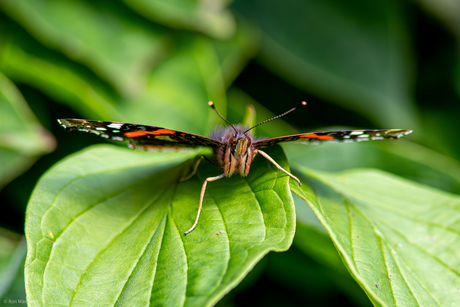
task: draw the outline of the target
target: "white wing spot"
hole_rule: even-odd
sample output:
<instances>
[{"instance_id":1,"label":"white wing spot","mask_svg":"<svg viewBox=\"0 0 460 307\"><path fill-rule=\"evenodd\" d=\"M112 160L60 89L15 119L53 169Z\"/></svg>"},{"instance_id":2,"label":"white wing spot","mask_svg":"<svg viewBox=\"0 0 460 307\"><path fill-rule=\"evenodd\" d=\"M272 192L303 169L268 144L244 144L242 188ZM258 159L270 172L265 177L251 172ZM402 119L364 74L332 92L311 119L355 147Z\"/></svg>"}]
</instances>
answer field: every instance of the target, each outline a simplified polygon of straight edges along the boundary
<instances>
[{"instance_id":1,"label":"white wing spot","mask_svg":"<svg viewBox=\"0 0 460 307\"><path fill-rule=\"evenodd\" d=\"M107 127L116 129L120 129L123 125L123 123L112 123L108 125L107 126Z\"/></svg>"},{"instance_id":2,"label":"white wing spot","mask_svg":"<svg viewBox=\"0 0 460 307\"><path fill-rule=\"evenodd\" d=\"M101 131L106 131L107 129L103 127L97 127L94 129Z\"/></svg>"},{"instance_id":3,"label":"white wing spot","mask_svg":"<svg viewBox=\"0 0 460 307\"><path fill-rule=\"evenodd\" d=\"M360 135L364 133L364 131L353 131L349 134L352 135Z\"/></svg>"}]
</instances>

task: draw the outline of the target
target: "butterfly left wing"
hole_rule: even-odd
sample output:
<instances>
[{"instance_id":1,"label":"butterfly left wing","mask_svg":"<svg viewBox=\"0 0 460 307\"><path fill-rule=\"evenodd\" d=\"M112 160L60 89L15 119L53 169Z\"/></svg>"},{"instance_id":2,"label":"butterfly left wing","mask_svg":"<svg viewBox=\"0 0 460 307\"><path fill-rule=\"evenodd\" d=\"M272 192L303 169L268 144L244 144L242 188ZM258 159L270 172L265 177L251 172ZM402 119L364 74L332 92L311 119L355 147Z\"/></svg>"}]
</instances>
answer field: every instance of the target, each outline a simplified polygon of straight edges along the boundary
<instances>
[{"instance_id":1,"label":"butterfly left wing","mask_svg":"<svg viewBox=\"0 0 460 307\"><path fill-rule=\"evenodd\" d=\"M304 133L291 135L272 138L264 139L255 142L254 145L257 148L261 148L268 147L281 142L303 142L313 144L318 144L324 142L336 142L340 141L347 142L361 141L386 139L397 139L412 132L412 130L398 129L379 129L375 130L346 130L328 131Z\"/></svg>"},{"instance_id":2,"label":"butterfly left wing","mask_svg":"<svg viewBox=\"0 0 460 307\"><path fill-rule=\"evenodd\" d=\"M102 137L121 141L126 140L130 148L137 149L177 149L181 148L205 146L214 148L223 145L217 140L195 134L160 127L127 123L118 122L98 121L82 119L74 119L68 118L66 119L58 119L58 122L65 128L69 130L74 130L88 132L96 134Z\"/></svg>"}]
</instances>

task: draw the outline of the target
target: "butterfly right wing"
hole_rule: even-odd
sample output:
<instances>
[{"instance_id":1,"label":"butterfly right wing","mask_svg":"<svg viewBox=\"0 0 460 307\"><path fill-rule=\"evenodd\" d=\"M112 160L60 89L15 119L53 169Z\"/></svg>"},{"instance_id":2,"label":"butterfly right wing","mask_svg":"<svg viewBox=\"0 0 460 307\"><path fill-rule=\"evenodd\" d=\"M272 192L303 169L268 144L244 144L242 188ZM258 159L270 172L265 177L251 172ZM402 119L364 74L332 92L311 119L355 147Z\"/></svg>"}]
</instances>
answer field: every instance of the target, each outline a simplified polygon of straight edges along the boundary
<instances>
[{"instance_id":1,"label":"butterfly right wing","mask_svg":"<svg viewBox=\"0 0 460 307\"><path fill-rule=\"evenodd\" d=\"M281 142L301 142L313 144L317 144L330 141L335 142L341 141L348 142L374 140L386 139L397 139L412 132L412 130L398 129L378 129L374 130L345 130L327 131L304 133L291 135L272 138L264 139L255 142L254 145L257 148L261 148L268 147Z\"/></svg>"},{"instance_id":2,"label":"butterfly right wing","mask_svg":"<svg viewBox=\"0 0 460 307\"><path fill-rule=\"evenodd\" d=\"M102 137L117 140L127 140L129 148L138 149L175 149L197 147L204 146L213 148L221 146L221 142L210 138L195 134L160 127L127 123L102 121L97 121L82 119L74 119L68 118L57 120L61 125L68 130L74 130L88 132L96 134Z\"/></svg>"}]
</instances>

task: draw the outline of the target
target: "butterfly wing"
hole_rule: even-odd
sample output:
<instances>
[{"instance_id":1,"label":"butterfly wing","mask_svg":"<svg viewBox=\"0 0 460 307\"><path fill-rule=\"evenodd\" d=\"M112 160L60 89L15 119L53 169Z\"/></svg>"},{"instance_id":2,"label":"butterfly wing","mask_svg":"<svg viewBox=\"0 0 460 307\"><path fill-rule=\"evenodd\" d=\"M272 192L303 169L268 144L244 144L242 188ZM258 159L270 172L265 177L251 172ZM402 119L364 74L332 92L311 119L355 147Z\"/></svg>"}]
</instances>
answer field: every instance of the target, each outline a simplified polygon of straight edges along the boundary
<instances>
[{"instance_id":1,"label":"butterfly wing","mask_svg":"<svg viewBox=\"0 0 460 307\"><path fill-rule=\"evenodd\" d=\"M347 142L361 141L386 139L397 139L412 132L412 130L398 129L379 129L377 130L346 130L328 131L304 133L285 136L265 139L257 141L253 144L257 148L261 148L268 147L281 142L301 142L313 144L318 144L324 142L336 142L340 141Z\"/></svg>"},{"instance_id":2,"label":"butterfly wing","mask_svg":"<svg viewBox=\"0 0 460 307\"><path fill-rule=\"evenodd\" d=\"M202 146L213 147L218 147L222 145L219 141L206 137L195 134L159 127L118 122L98 121L79 119L74 119L68 118L66 119L58 119L59 124L68 130L74 130L88 132L96 134L102 137L117 140L127 140L129 148L138 149L177 149L189 147L198 147Z\"/></svg>"}]
</instances>

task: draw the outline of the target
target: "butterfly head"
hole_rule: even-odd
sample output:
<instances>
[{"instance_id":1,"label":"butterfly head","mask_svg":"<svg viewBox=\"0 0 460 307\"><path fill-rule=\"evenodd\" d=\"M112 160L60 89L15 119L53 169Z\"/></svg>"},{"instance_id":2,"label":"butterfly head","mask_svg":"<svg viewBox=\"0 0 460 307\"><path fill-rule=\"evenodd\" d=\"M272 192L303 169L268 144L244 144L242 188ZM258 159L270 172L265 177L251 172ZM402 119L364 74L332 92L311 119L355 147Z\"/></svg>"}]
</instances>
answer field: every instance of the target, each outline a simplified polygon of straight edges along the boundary
<instances>
[{"instance_id":1,"label":"butterfly head","mask_svg":"<svg viewBox=\"0 0 460 307\"><path fill-rule=\"evenodd\" d=\"M254 156L254 148L252 135L244 132L244 127L238 125L234 127L228 127L224 129L219 129L212 135L217 139L221 141L222 145L221 147L215 149L216 158L218 163L224 170L225 175L229 177L234 174L237 173L243 176L247 176L252 161Z\"/></svg>"},{"instance_id":2,"label":"butterfly head","mask_svg":"<svg viewBox=\"0 0 460 307\"><path fill-rule=\"evenodd\" d=\"M239 131L236 133L228 139L228 145L233 155L238 156L242 156L246 154L248 150L248 148L252 143L252 139L242 131Z\"/></svg>"}]
</instances>

